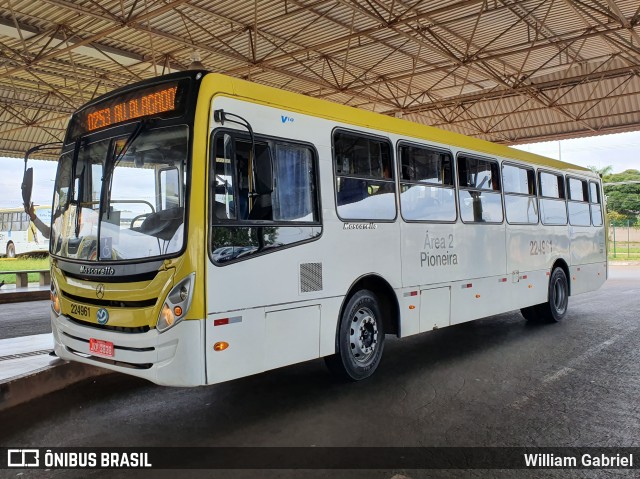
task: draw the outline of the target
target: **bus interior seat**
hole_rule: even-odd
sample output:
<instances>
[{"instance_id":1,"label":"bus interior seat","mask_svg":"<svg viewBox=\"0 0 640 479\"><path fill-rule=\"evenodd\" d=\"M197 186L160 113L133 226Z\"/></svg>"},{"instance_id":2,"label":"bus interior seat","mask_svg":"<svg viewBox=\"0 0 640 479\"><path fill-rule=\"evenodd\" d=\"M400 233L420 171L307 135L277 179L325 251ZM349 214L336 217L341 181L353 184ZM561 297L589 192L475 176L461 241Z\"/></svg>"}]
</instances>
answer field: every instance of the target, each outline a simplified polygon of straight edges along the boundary
<instances>
[{"instance_id":1,"label":"bus interior seat","mask_svg":"<svg viewBox=\"0 0 640 479\"><path fill-rule=\"evenodd\" d=\"M138 231L145 234L167 241L171 240L178 229L183 222L184 212L184 208L180 207L174 207L149 214L144 220L140 226Z\"/></svg>"}]
</instances>

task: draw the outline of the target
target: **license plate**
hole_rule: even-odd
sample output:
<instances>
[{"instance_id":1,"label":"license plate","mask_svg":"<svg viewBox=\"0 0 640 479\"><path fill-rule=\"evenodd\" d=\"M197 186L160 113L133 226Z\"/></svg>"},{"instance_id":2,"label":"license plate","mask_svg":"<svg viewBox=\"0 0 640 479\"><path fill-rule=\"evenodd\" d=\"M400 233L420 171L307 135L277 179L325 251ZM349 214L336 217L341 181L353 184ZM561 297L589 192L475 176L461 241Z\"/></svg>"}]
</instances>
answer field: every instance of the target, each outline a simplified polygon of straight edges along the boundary
<instances>
[{"instance_id":1,"label":"license plate","mask_svg":"<svg viewBox=\"0 0 640 479\"><path fill-rule=\"evenodd\" d=\"M72 303L71 306L71 314L77 317L88 319L91 317L91 308L88 306Z\"/></svg>"},{"instance_id":2,"label":"license plate","mask_svg":"<svg viewBox=\"0 0 640 479\"><path fill-rule=\"evenodd\" d=\"M114 357L114 346L112 342L106 341L90 338L90 352L96 354L110 357Z\"/></svg>"}]
</instances>

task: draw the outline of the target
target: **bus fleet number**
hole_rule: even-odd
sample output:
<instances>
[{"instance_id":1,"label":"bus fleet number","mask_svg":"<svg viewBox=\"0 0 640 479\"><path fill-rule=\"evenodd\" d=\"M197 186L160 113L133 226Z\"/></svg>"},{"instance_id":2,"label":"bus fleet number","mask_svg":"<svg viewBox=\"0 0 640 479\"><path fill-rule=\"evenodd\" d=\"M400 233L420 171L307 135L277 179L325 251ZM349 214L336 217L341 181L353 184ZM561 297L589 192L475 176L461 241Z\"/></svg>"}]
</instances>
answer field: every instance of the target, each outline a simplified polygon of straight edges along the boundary
<instances>
[{"instance_id":1,"label":"bus fleet number","mask_svg":"<svg viewBox=\"0 0 640 479\"><path fill-rule=\"evenodd\" d=\"M535 240L536 241L530 241L530 255L534 256L535 255L542 255L553 252L553 245L551 240L548 241L544 240L539 241Z\"/></svg>"},{"instance_id":2,"label":"bus fleet number","mask_svg":"<svg viewBox=\"0 0 640 479\"><path fill-rule=\"evenodd\" d=\"M74 304L72 302L71 307L71 314L79 315L80 316L85 317L89 317L90 315L90 307Z\"/></svg>"}]
</instances>

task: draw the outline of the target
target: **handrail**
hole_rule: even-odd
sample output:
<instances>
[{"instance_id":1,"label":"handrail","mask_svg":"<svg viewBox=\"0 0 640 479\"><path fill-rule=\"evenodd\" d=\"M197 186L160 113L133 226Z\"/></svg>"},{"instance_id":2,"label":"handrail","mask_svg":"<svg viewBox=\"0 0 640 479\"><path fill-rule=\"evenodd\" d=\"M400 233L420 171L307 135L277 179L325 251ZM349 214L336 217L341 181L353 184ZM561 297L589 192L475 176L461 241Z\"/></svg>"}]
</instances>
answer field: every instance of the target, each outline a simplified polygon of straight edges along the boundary
<instances>
[{"instance_id":1,"label":"handrail","mask_svg":"<svg viewBox=\"0 0 640 479\"><path fill-rule=\"evenodd\" d=\"M39 286L45 286L50 284L50 269L39 269L37 270L26 270L4 271L0 271L0 276L5 275L15 275L16 281L16 288L25 288L29 286L28 275L31 273L35 273L39 274ZM0 288L4 285L3 281Z\"/></svg>"}]
</instances>

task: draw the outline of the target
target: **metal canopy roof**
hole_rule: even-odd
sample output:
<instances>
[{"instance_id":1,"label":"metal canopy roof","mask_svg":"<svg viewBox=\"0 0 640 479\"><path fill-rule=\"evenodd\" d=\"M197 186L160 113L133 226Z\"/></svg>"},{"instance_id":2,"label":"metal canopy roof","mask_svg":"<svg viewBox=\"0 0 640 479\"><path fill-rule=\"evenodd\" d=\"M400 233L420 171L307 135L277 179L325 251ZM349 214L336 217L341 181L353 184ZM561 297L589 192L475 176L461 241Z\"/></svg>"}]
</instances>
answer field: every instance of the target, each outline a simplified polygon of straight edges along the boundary
<instances>
[{"instance_id":1,"label":"metal canopy roof","mask_svg":"<svg viewBox=\"0 0 640 479\"><path fill-rule=\"evenodd\" d=\"M36 144L60 140L71 112L92 98L123 85L171 71L185 69L198 56L207 69L485 139L508 144L635 130L640 129L640 6L637 0L251 0L6 0L0 12L0 155L19 156Z\"/></svg>"}]
</instances>

